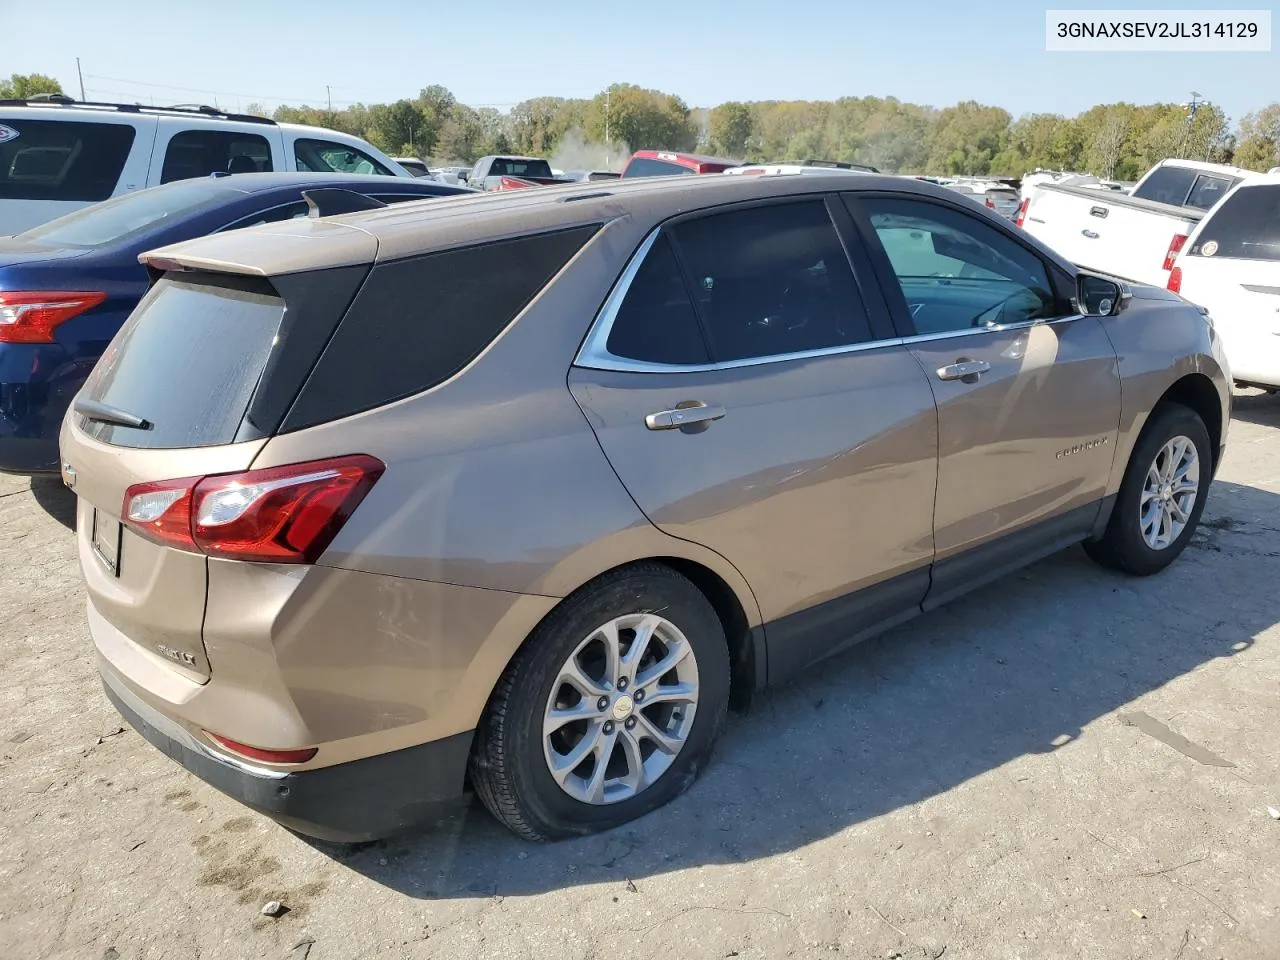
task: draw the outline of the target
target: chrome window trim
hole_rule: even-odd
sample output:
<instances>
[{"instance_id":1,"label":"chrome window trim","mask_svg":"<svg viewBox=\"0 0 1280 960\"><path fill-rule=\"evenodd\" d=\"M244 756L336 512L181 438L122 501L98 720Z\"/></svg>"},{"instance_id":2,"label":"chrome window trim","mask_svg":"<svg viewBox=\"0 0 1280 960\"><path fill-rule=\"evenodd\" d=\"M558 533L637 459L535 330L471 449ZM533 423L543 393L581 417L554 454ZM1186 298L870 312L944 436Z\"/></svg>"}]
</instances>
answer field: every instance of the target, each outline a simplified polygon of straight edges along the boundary
<instances>
[{"instance_id":1,"label":"chrome window trim","mask_svg":"<svg viewBox=\"0 0 1280 960\"><path fill-rule=\"evenodd\" d=\"M779 354L706 364L673 364L634 360L611 354L607 348L607 341L618 312L641 265L663 230L657 226L644 240L632 256L595 318L573 362L573 366L593 370L635 373L703 373L849 354L961 337L1070 322L1082 318L1077 315L903 337L897 337L785 354Z\"/></svg>"}]
</instances>

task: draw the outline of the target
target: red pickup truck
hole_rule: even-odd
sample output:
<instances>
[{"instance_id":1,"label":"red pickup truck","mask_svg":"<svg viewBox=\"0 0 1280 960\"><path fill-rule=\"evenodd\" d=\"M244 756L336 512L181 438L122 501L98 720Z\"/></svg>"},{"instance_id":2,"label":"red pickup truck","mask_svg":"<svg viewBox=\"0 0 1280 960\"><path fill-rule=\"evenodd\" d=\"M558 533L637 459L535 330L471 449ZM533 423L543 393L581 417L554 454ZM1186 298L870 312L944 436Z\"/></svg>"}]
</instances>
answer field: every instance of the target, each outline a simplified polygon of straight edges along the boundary
<instances>
[{"instance_id":1,"label":"red pickup truck","mask_svg":"<svg viewBox=\"0 0 1280 960\"><path fill-rule=\"evenodd\" d=\"M739 162L727 159L684 153L679 153L651 150L639 150L634 153L622 171L621 178L719 173L730 168L740 166Z\"/></svg>"}]
</instances>

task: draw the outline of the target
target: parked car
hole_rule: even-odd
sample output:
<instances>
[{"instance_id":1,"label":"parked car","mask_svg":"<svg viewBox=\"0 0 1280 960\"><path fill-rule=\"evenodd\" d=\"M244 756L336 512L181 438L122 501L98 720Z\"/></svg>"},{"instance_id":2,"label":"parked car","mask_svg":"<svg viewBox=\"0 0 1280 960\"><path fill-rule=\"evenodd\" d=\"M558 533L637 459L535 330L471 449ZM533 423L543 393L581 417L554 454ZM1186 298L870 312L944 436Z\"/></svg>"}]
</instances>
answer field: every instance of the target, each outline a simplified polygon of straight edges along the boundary
<instances>
[{"instance_id":1,"label":"parked car","mask_svg":"<svg viewBox=\"0 0 1280 960\"><path fill-rule=\"evenodd\" d=\"M153 250L146 259L162 276L111 344L63 424L63 471L78 497L78 538L90 627L108 697L138 731L210 784L303 832L343 841L385 835L438 815L471 784L492 813L522 837L547 840L617 826L682 793L706 764L732 698L814 668L823 658L1030 561L1083 540L1095 560L1135 575L1159 572L1189 543L1222 453L1231 395L1218 342L1202 311L1169 292L1083 273L1005 221L943 189L900 177L844 175L703 177L570 187L267 226Z\"/></svg>"},{"instance_id":2,"label":"parked car","mask_svg":"<svg viewBox=\"0 0 1280 960\"><path fill-rule=\"evenodd\" d=\"M428 166L426 162L416 157L395 157L394 160L398 165L414 176L419 178L433 175L433 171Z\"/></svg>"},{"instance_id":3,"label":"parked car","mask_svg":"<svg viewBox=\"0 0 1280 960\"><path fill-rule=\"evenodd\" d=\"M597 170L571 170L564 173L563 179L574 182L578 182L615 180L620 178L620 172Z\"/></svg>"},{"instance_id":4,"label":"parked car","mask_svg":"<svg viewBox=\"0 0 1280 960\"><path fill-rule=\"evenodd\" d=\"M1168 288L1208 309L1223 340L1232 376L1237 382L1274 391L1280 389L1280 174L1256 175L1240 183L1203 217L1192 233L1169 275Z\"/></svg>"},{"instance_id":5,"label":"parked car","mask_svg":"<svg viewBox=\"0 0 1280 960\"><path fill-rule=\"evenodd\" d=\"M548 161L540 158L517 156L484 156L476 162L467 179L469 185L487 191L511 189L540 185L567 183L571 181L554 175Z\"/></svg>"},{"instance_id":6,"label":"parked car","mask_svg":"<svg viewBox=\"0 0 1280 960\"><path fill-rule=\"evenodd\" d=\"M1023 202L1015 222L1026 231L1078 265L1135 281L1165 286L1177 254L1205 212L1250 172L1239 168L1172 158L1155 165L1127 195L1109 190L1042 182Z\"/></svg>"},{"instance_id":7,"label":"parked car","mask_svg":"<svg viewBox=\"0 0 1280 960\"><path fill-rule=\"evenodd\" d=\"M638 150L630 157L621 174L621 178L627 178L718 173L739 165L738 161L692 154L650 150Z\"/></svg>"},{"instance_id":8,"label":"parked car","mask_svg":"<svg viewBox=\"0 0 1280 960\"><path fill-rule=\"evenodd\" d=\"M0 472L33 473L58 470L57 434L65 410L103 350L148 289L149 276L137 257L153 246L308 215L302 191L322 188L341 189L389 203L475 192L469 189L406 178L301 173L272 173L193 179L130 193L66 215L13 238L0 239Z\"/></svg>"},{"instance_id":9,"label":"parked car","mask_svg":"<svg viewBox=\"0 0 1280 960\"><path fill-rule=\"evenodd\" d=\"M1011 220L1015 219L1020 207L1020 201L1018 191L999 182L981 181L954 181L946 184L949 189L972 197L975 201L994 211L1001 216Z\"/></svg>"},{"instance_id":10,"label":"parked car","mask_svg":"<svg viewBox=\"0 0 1280 960\"><path fill-rule=\"evenodd\" d=\"M0 100L0 236L15 234L89 204L147 187L219 172L235 173L285 171L412 176L405 170L364 140L332 130L277 122L261 117L228 113L207 106L156 108L137 105L78 102L58 94L41 99Z\"/></svg>"}]
</instances>

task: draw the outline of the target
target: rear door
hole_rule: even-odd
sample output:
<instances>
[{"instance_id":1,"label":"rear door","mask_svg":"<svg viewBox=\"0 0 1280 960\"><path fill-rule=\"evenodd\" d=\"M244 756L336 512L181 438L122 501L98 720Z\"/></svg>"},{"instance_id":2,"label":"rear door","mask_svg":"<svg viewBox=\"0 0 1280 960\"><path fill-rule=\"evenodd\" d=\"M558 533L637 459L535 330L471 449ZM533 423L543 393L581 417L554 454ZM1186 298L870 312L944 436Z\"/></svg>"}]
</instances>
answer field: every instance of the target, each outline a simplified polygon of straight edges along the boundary
<instances>
[{"instance_id":1,"label":"rear door","mask_svg":"<svg viewBox=\"0 0 1280 960\"><path fill-rule=\"evenodd\" d=\"M694 215L666 225L644 244L603 311L570 375L570 386L624 485L652 522L673 536L704 544L734 563L749 583L769 624L769 675L782 676L851 639L850 624L868 628L917 607L927 587L936 463L936 414L928 383L914 359L894 335L878 293L859 289L825 199L809 198ZM847 224L847 214L835 205L835 218Z\"/></svg>"},{"instance_id":2,"label":"rear door","mask_svg":"<svg viewBox=\"0 0 1280 960\"><path fill-rule=\"evenodd\" d=\"M60 438L64 477L78 497L77 536L92 617L107 623L128 641L195 680L208 678L209 667L201 637L207 585L206 557L164 546L121 524L127 490L134 485L248 469L265 440L237 441L245 414L280 330L285 304L265 280L212 275L190 275L183 279L163 280L144 299L106 351L80 394L81 399L147 422L143 429L69 413Z\"/></svg>"},{"instance_id":3,"label":"rear door","mask_svg":"<svg viewBox=\"0 0 1280 960\"><path fill-rule=\"evenodd\" d=\"M1120 408L1119 363L1099 319L1076 315L1068 302L1066 278L1007 232L956 205L926 197L851 194L850 205L870 239L899 327L932 385L939 416L939 467L934 529L936 557L929 603L936 604L1031 557L1079 539L1092 527L1110 475Z\"/></svg>"},{"instance_id":4,"label":"rear door","mask_svg":"<svg viewBox=\"0 0 1280 960\"><path fill-rule=\"evenodd\" d=\"M25 108L0 110L0 236L19 233L87 205L145 186L156 119L140 115L121 116L103 112L101 116L85 116L79 113L61 117L49 116L54 111Z\"/></svg>"},{"instance_id":5,"label":"rear door","mask_svg":"<svg viewBox=\"0 0 1280 960\"><path fill-rule=\"evenodd\" d=\"M1269 386L1280 384L1280 182L1240 187L1209 215L1178 261L1181 274L1180 294L1209 310L1223 342L1234 378Z\"/></svg>"}]
</instances>

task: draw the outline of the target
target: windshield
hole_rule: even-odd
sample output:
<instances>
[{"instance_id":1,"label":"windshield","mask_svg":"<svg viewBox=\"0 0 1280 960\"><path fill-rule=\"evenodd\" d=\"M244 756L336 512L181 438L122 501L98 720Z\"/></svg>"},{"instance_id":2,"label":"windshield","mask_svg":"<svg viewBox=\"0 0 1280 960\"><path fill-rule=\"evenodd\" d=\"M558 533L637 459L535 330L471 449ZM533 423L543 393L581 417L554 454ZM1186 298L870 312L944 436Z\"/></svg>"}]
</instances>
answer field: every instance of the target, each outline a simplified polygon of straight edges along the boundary
<instances>
[{"instance_id":1,"label":"windshield","mask_svg":"<svg viewBox=\"0 0 1280 960\"><path fill-rule=\"evenodd\" d=\"M167 221L171 221L200 208L213 206L240 192L226 187L213 187L205 181L186 181L127 194L74 212L19 235L24 239L42 243L72 246L91 246L115 242Z\"/></svg>"},{"instance_id":2,"label":"windshield","mask_svg":"<svg viewBox=\"0 0 1280 960\"><path fill-rule=\"evenodd\" d=\"M548 161L537 159L496 158L492 161L489 176L528 176L548 178L553 177Z\"/></svg>"}]
</instances>

